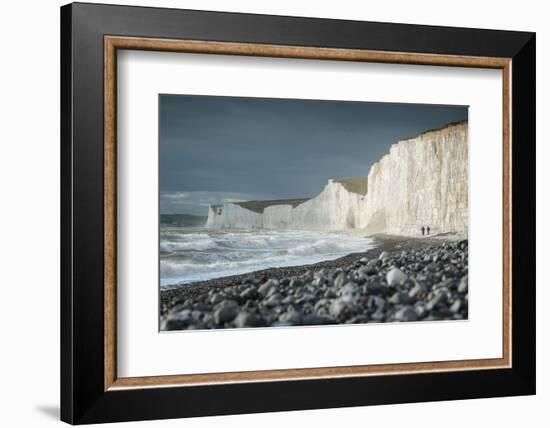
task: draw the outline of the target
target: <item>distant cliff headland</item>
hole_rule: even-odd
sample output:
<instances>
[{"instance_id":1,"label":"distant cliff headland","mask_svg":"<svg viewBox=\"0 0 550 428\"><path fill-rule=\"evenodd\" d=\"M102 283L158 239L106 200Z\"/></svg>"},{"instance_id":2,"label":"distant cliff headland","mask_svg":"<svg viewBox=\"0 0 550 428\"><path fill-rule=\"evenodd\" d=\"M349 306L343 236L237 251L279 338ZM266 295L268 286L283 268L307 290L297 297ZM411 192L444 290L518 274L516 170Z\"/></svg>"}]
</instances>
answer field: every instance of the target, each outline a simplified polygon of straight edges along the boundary
<instances>
[{"instance_id":1,"label":"distant cliff headland","mask_svg":"<svg viewBox=\"0 0 550 428\"><path fill-rule=\"evenodd\" d=\"M169 226L192 227L203 227L207 221L207 217L191 215L189 214L160 214L160 224L163 226Z\"/></svg>"},{"instance_id":2,"label":"distant cliff headland","mask_svg":"<svg viewBox=\"0 0 550 428\"><path fill-rule=\"evenodd\" d=\"M429 226L433 234L452 232L466 233L468 228L468 122L463 121L425 132L414 138L400 141L391 146L389 153L372 166L367 177L338 178L330 179L320 194L312 198L281 200L236 202L210 206L206 226L210 228L246 228L332 230L363 230L368 233L382 233L398 235L417 235L421 226Z\"/></svg>"}]
</instances>

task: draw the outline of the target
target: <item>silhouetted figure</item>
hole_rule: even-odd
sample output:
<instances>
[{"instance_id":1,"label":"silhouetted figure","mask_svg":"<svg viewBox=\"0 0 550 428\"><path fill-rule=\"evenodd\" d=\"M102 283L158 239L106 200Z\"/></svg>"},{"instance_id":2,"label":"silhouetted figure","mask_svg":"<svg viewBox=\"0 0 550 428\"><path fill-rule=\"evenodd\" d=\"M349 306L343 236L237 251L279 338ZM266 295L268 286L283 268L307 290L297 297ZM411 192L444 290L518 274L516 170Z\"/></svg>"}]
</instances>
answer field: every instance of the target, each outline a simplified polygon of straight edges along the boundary
<instances>
[{"instance_id":1,"label":"silhouetted figure","mask_svg":"<svg viewBox=\"0 0 550 428\"><path fill-rule=\"evenodd\" d=\"M424 236L425 230L424 226L422 226L421 229L422 236Z\"/></svg>"},{"instance_id":2,"label":"silhouetted figure","mask_svg":"<svg viewBox=\"0 0 550 428\"><path fill-rule=\"evenodd\" d=\"M427 231L427 235L430 235L430 228L428 225L426 229Z\"/></svg>"}]
</instances>

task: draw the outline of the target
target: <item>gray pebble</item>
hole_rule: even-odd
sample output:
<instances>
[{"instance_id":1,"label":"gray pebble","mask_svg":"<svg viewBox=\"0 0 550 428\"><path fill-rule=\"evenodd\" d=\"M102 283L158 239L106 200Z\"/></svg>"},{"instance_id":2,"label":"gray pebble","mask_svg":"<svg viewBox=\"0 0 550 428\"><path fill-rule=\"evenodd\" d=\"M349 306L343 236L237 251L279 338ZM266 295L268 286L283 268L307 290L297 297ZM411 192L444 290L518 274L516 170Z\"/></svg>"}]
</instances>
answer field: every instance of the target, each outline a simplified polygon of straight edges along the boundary
<instances>
[{"instance_id":1,"label":"gray pebble","mask_svg":"<svg viewBox=\"0 0 550 428\"><path fill-rule=\"evenodd\" d=\"M222 324L230 321L234 319L239 309L239 305L235 301L231 300L226 300L220 304L213 314L216 324Z\"/></svg>"},{"instance_id":2,"label":"gray pebble","mask_svg":"<svg viewBox=\"0 0 550 428\"><path fill-rule=\"evenodd\" d=\"M271 290L275 289L278 285L278 281L271 279L261 285L258 289L259 294L263 296L267 296Z\"/></svg>"},{"instance_id":3,"label":"gray pebble","mask_svg":"<svg viewBox=\"0 0 550 428\"><path fill-rule=\"evenodd\" d=\"M264 306L270 307L274 307L279 305L281 303L282 299L282 298L281 294L277 293L275 293L273 294L263 302Z\"/></svg>"},{"instance_id":4,"label":"gray pebble","mask_svg":"<svg viewBox=\"0 0 550 428\"><path fill-rule=\"evenodd\" d=\"M462 302L460 298L456 299L448 310L452 313L458 313L462 305Z\"/></svg>"},{"instance_id":5,"label":"gray pebble","mask_svg":"<svg viewBox=\"0 0 550 428\"><path fill-rule=\"evenodd\" d=\"M426 287L425 287L419 283L416 283L413 288L409 291L409 295L408 293L410 299L415 299L421 297L426 291Z\"/></svg>"},{"instance_id":6,"label":"gray pebble","mask_svg":"<svg viewBox=\"0 0 550 428\"><path fill-rule=\"evenodd\" d=\"M383 285L377 280L372 280L366 284L366 290L368 294L377 294L383 289Z\"/></svg>"},{"instance_id":7,"label":"gray pebble","mask_svg":"<svg viewBox=\"0 0 550 428\"><path fill-rule=\"evenodd\" d=\"M367 299L367 306L369 309L382 307L386 304L386 300L384 298L374 295L370 295Z\"/></svg>"},{"instance_id":8,"label":"gray pebble","mask_svg":"<svg viewBox=\"0 0 550 428\"><path fill-rule=\"evenodd\" d=\"M257 327L263 325L261 318L255 314L247 312L241 311L243 312L239 312L234 321L235 327L239 328L252 327Z\"/></svg>"},{"instance_id":9,"label":"gray pebble","mask_svg":"<svg viewBox=\"0 0 550 428\"><path fill-rule=\"evenodd\" d=\"M389 302L393 304L405 304L409 302L409 297L408 293L399 291L395 293L390 297Z\"/></svg>"},{"instance_id":10,"label":"gray pebble","mask_svg":"<svg viewBox=\"0 0 550 428\"><path fill-rule=\"evenodd\" d=\"M414 309L413 308L409 306L405 306L399 310L394 314L394 319L398 321L402 321L406 322L415 321L417 320L417 316Z\"/></svg>"},{"instance_id":11,"label":"gray pebble","mask_svg":"<svg viewBox=\"0 0 550 428\"><path fill-rule=\"evenodd\" d=\"M291 307L288 311L279 316L279 321L285 323L289 325L300 325L302 320L302 317L300 313Z\"/></svg>"},{"instance_id":12,"label":"gray pebble","mask_svg":"<svg viewBox=\"0 0 550 428\"><path fill-rule=\"evenodd\" d=\"M251 299L255 299L258 295L258 292L255 287L251 287L247 288L240 293L240 297L247 300Z\"/></svg>"},{"instance_id":13,"label":"gray pebble","mask_svg":"<svg viewBox=\"0 0 550 428\"><path fill-rule=\"evenodd\" d=\"M358 286L354 283L353 282L349 282L341 288L340 293L341 299L347 303L350 303L355 304L357 301L359 297L359 290Z\"/></svg>"},{"instance_id":14,"label":"gray pebble","mask_svg":"<svg viewBox=\"0 0 550 428\"><path fill-rule=\"evenodd\" d=\"M334 282L334 286L338 288L341 288L347 281L345 274L341 273L335 278Z\"/></svg>"},{"instance_id":15,"label":"gray pebble","mask_svg":"<svg viewBox=\"0 0 550 428\"><path fill-rule=\"evenodd\" d=\"M464 294L468 292L468 275L466 275L462 277L459 283L457 291L462 294Z\"/></svg>"},{"instance_id":16,"label":"gray pebble","mask_svg":"<svg viewBox=\"0 0 550 428\"><path fill-rule=\"evenodd\" d=\"M393 267L387 272L386 276L386 280L388 284L388 285L393 286L399 285L405 282L408 278L399 268Z\"/></svg>"},{"instance_id":17,"label":"gray pebble","mask_svg":"<svg viewBox=\"0 0 550 428\"><path fill-rule=\"evenodd\" d=\"M384 320L385 316L385 314L383 310L379 308L380 309L378 309L370 315L370 318L375 321L380 321Z\"/></svg>"},{"instance_id":18,"label":"gray pebble","mask_svg":"<svg viewBox=\"0 0 550 428\"><path fill-rule=\"evenodd\" d=\"M417 303L414 307L414 309L415 313L418 318L424 318L428 312L424 303Z\"/></svg>"},{"instance_id":19,"label":"gray pebble","mask_svg":"<svg viewBox=\"0 0 550 428\"><path fill-rule=\"evenodd\" d=\"M338 319L349 315L353 311L354 307L353 305L345 301L341 298L340 298L333 301L331 305L329 310L330 314L333 318Z\"/></svg>"}]
</instances>

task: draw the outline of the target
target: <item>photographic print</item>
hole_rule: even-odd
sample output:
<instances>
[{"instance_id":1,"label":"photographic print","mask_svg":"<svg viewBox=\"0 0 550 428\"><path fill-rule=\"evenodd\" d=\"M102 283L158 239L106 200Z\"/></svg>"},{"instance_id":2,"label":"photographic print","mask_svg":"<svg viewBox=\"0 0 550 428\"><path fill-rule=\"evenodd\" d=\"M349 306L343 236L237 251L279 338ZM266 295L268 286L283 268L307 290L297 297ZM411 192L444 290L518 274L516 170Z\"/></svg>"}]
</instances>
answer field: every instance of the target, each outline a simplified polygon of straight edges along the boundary
<instances>
[{"instance_id":1,"label":"photographic print","mask_svg":"<svg viewBox=\"0 0 550 428\"><path fill-rule=\"evenodd\" d=\"M396 322L455 321L468 319L468 106L463 106L159 94L159 249L160 331L232 328L275 327Z\"/></svg>"}]
</instances>

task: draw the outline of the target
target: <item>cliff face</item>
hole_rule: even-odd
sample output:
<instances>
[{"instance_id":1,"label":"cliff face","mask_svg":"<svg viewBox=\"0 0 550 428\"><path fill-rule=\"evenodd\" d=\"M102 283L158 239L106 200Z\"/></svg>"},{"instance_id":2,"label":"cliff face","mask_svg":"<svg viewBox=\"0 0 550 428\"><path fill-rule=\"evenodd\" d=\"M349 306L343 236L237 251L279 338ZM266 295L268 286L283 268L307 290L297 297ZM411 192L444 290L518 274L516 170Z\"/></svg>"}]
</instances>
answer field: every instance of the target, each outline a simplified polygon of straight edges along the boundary
<instances>
[{"instance_id":1,"label":"cliff face","mask_svg":"<svg viewBox=\"0 0 550 428\"><path fill-rule=\"evenodd\" d=\"M216 228L318 229L327 230L362 229L367 233L382 233L419 236L421 226L429 226L432 234L444 232L467 232L468 226L468 126L467 121L424 133L415 138L401 141L391 147L390 152L371 167L367 178L331 179L319 195L308 200L253 201L210 206L207 227Z\"/></svg>"},{"instance_id":2,"label":"cliff face","mask_svg":"<svg viewBox=\"0 0 550 428\"><path fill-rule=\"evenodd\" d=\"M418 235L422 225L431 227L431 233L448 232L467 232L468 226L468 126L467 122L450 125L444 128L424 133L415 138L402 141L392 146L388 155L372 166L368 176L368 187L364 217L364 226L369 234L379 232L403 235Z\"/></svg>"},{"instance_id":3,"label":"cliff face","mask_svg":"<svg viewBox=\"0 0 550 428\"><path fill-rule=\"evenodd\" d=\"M264 228L269 229L288 229L292 227L292 212L293 208L292 205L274 205L274 206L265 207L263 215L263 224Z\"/></svg>"},{"instance_id":4,"label":"cliff face","mask_svg":"<svg viewBox=\"0 0 550 428\"><path fill-rule=\"evenodd\" d=\"M255 229L263 227L263 218L262 214L242 207L236 204L230 203L226 203L222 205L213 205L209 207L209 213L206 225L207 228L225 228L248 229Z\"/></svg>"},{"instance_id":5,"label":"cliff face","mask_svg":"<svg viewBox=\"0 0 550 428\"><path fill-rule=\"evenodd\" d=\"M360 228L361 216L365 208L365 195L347 189L344 182L339 180L329 180L323 191L316 197L294 208L292 212L292 227L300 229L308 229L339 230ZM362 178L365 182L365 190L366 188L366 179Z\"/></svg>"}]
</instances>

